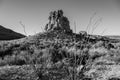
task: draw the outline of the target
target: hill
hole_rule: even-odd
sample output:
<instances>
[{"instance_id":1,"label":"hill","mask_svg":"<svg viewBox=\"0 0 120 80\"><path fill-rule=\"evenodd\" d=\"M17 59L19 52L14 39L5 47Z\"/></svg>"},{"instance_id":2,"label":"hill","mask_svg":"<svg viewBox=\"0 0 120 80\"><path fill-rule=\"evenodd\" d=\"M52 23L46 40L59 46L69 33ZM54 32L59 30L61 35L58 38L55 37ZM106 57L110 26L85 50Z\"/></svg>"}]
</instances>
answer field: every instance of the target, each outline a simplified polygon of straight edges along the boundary
<instances>
[{"instance_id":1,"label":"hill","mask_svg":"<svg viewBox=\"0 0 120 80\"><path fill-rule=\"evenodd\" d=\"M0 41L0 80L119 80L120 78L120 49L119 51L120 46L120 42L119 40L111 39L107 37L98 35L91 35L83 31L79 33L73 33L69 26L69 25L64 16L62 16L62 19L58 19L58 22L55 20L56 23L51 23L54 22L54 21L50 21L50 23L47 24L45 28L46 31L42 33L39 33L33 36L26 37L21 39L8 41ZM56 24L59 25L60 26L56 26ZM62 27L64 26L62 25L68 25L66 26ZM55 13L53 12L51 15ZM62 20L63 22L59 21ZM54 19L49 19L52 20Z\"/></svg>"},{"instance_id":2,"label":"hill","mask_svg":"<svg viewBox=\"0 0 120 80\"><path fill-rule=\"evenodd\" d=\"M8 40L19 39L25 37L25 35L23 35L14 31L10 29L8 29L0 25L0 40Z\"/></svg>"}]
</instances>

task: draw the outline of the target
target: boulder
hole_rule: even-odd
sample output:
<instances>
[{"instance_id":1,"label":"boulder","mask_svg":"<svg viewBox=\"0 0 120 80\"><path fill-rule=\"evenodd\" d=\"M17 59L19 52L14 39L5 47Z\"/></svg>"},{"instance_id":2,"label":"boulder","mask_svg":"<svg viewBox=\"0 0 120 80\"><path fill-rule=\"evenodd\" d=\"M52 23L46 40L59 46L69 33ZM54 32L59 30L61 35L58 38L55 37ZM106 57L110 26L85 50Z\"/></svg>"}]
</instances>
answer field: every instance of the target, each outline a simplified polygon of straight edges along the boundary
<instances>
[{"instance_id":1,"label":"boulder","mask_svg":"<svg viewBox=\"0 0 120 80\"><path fill-rule=\"evenodd\" d=\"M79 34L80 35L84 37L87 36L87 32L85 31L80 31Z\"/></svg>"}]
</instances>

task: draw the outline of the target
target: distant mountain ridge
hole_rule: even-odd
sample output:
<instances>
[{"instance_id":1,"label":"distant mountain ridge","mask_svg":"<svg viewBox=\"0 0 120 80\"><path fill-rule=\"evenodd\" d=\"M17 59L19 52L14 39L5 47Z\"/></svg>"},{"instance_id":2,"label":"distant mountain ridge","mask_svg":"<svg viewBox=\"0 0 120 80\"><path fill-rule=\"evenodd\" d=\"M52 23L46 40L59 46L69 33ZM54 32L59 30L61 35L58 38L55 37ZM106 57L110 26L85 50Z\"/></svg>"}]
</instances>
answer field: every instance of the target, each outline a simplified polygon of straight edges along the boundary
<instances>
[{"instance_id":1,"label":"distant mountain ridge","mask_svg":"<svg viewBox=\"0 0 120 80\"><path fill-rule=\"evenodd\" d=\"M1 25L0 26L0 40L8 40L19 39L25 37L25 35L18 33L10 29L6 28Z\"/></svg>"},{"instance_id":2,"label":"distant mountain ridge","mask_svg":"<svg viewBox=\"0 0 120 80\"><path fill-rule=\"evenodd\" d=\"M120 40L120 35L105 35L108 37L112 39L116 39Z\"/></svg>"}]
</instances>

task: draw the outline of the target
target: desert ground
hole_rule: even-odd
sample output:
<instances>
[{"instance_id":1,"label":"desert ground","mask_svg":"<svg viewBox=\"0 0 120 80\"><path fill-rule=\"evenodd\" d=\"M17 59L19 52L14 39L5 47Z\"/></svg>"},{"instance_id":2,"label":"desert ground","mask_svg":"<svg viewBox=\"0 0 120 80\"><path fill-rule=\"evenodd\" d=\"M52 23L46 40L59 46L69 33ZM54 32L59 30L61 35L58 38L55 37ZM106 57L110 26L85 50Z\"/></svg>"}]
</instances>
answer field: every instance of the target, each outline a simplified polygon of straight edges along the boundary
<instances>
[{"instance_id":1,"label":"desert ground","mask_svg":"<svg viewBox=\"0 0 120 80\"><path fill-rule=\"evenodd\" d=\"M51 23L54 21L50 21L46 26L46 31L36 34L32 36L28 36L24 38L12 40L0 41L0 80L120 80L120 44L119 35L117 38L106 36L96 35L92 35L85 32L75 33L69 28L69 23L66 17L62 16L63 17L59 17L57 24L63 26L61 27L57 27L57 28L51 25L51 24L56 25L56 22L55 24Z\"/></svg>"}]
</instances>

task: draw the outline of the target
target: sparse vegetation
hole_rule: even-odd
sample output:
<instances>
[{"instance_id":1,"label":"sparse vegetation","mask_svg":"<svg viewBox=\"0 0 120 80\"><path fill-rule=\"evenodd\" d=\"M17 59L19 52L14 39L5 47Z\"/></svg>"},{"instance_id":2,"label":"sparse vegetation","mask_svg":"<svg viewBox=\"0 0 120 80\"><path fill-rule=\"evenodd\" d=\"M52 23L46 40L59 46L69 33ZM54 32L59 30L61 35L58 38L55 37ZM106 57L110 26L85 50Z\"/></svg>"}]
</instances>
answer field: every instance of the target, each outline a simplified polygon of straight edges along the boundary
<instances>
[{"instance_id":1,"label":"sparse vegetation","mask_svg":"<svg viewBox=\"0 0 120 80\"><path fill-rule=\"evenodd\" d=\"M117 79L119 80L120 66L119 67L120 61L120 53L119 46L120 48L120 43L117 39L116 41L107 37L91 35L85 32L80 32L79 34L71 32L69 33L62 29L58 29L60 30L50 30L46 32L40 33L33 36L30 36L22 39L9 41L1 41L0 44L0 80L51 80L112 80Z\"/></svg>"}]
</instances>

